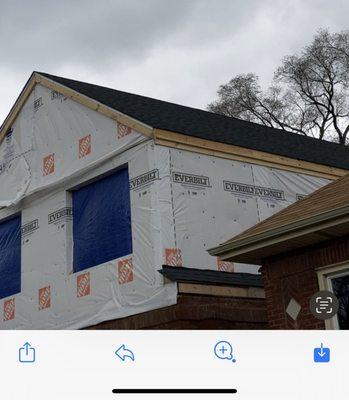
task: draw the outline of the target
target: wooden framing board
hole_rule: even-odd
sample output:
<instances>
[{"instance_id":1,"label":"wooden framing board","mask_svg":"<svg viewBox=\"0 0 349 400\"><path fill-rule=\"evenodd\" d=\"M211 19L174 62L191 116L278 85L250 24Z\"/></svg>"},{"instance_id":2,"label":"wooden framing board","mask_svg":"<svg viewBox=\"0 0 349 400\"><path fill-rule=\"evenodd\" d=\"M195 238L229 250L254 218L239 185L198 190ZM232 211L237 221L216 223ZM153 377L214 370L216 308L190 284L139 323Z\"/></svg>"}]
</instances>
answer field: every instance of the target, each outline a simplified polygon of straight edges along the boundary
<instances>
[{"instance_id":1,"label":"wooden framing board","mask_svg":"<svg viewBox=\"0 0 349 400\"><path fill-rule=\"evenodd\" d=\"M79 93L63 85L57 83L37 73L33 73L24 88L4 122L0 129L0 145L8 130L12 125L36 84L39 84L49 89L56 91L64 96L73 100L114 120L130 127L142 134L148 137L153 137L153 128L141 122L118 111L104 105L97 101Z\"/></svg>"},{"instance_id":2,"label":"wooden framing board","mask_svg":"<svg viewBox=\"0 0 349 400\"><path fill-rule=\"evenodd\" d=\"M282 156L275 155L268 153L213 141L194 137L158 129L154 129L154 137L155 143L168 147L200 153L243 162L251 163L264 166L320 177L333 180L345 175L349 172L343 169L322 165L305 161L298 160Z\"/></svg>"},{"instance_id":3,"label":"wooden framing board","mask_svg":"<svg viewBox=\"0 0 349 400\"><path fill-rule=\"evenodd\" d=\"M265 152L249 149L242 147L194 137L183 134L157 129L126 115L82 94L39 74L35 71L31 76L18 98L4 122L0 128L0 144L19 113L36 84L40 84L65 96L83 105L136 130L140 133L148 137L154 138L156 144L162 145L168 147L191 151L198 153L212 155L217 157L285 170L333 180L345 175L348 171L343 169L332 167L272 154Z\"/></svg>"},{"instance_id":4,"label":"wooden framing board","mask_svg":"<svg viewBox=\"0 0 349 400\"><path fill-rule=\"evenodd\" d=\"M132 128L148 137L153 137L153 128L146 124L109 107L104 105L101 103L69 88L63 85L49 79L39 74L35 73L35 77L36 83L38 83L45 87L58 92L66 97L71 99L110 118L116 121L126 125Z\"/></svg>"},{"instance_id":5,"label":"wooden framing board","mask_svg":"<svg viewBox=\"0 0 349 400\"><path fill-rule=\"evenodd\" d=\"M179 293L188 294L205 295L209 296L228 297L251 298L265 298L265 292L263 288L249 287L238 287L222 286L201 284L187 283L178 283L178 289Z\"/></svg>"},{"instance_id":6,"label":"wooden framing board","mask_svg":"<svg viewBox=\"0 0 349 400\"><path fill-rule=\"evenodd\" d=\"M18 115L25 103L36 84L34 74L32 74L30 78L27 82L23 89L9 113L0 128L0 144L1 144L8 131L11 127L14 121Z\"/></svg>"}]
</instances>

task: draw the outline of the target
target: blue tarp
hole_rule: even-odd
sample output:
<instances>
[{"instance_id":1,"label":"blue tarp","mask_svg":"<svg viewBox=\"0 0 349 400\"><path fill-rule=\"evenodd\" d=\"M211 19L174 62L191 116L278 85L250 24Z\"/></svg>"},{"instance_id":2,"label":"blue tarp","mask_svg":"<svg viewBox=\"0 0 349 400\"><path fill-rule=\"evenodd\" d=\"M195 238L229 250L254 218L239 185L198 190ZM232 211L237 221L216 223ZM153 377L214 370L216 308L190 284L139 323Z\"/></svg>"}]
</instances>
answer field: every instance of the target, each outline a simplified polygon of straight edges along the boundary
<instances>
[{"instance_id":1,"label":"blue tarp","mask_svg":"<svg viewBox=\"0 0 349 400\"><path fill-rule=\"evenodd\" d=\"M74 273L132 253L132 242L131 219L130 196L128 169L124 168L111 175L83 187L73 192L73 239L74 243L73 252L73 267Z\"/></svg>"},{"instance_id":2,"label":"blue tarp","mask_svg":"<svg viewBox=\"0 0 349 400\"><path fill-rule=\"evenodd\" d=\"M16 216L16 217L1 223L0 224L0 298L11 296L21 291L21 216Z\"/></svg>"}]
</instances>

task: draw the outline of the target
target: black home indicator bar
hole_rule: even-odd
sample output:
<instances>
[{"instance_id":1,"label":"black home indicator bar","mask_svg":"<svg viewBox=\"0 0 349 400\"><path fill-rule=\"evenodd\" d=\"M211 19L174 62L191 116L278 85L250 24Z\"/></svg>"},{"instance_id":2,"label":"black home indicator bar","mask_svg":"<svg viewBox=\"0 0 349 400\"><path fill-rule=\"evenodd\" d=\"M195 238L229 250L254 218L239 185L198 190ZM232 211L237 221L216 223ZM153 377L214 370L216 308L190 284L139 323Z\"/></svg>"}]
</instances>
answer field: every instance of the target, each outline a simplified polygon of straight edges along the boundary
<instances>
[{"instance_id":1,"label":"black home indicator bar","mask_svg":"<svg viewBox=\"0 0 349 400\"><path fill-rule=\"evenodd\" d=\"M172 388L162 389L140 388L136 389L134 388L130 389L130 388L119 389L114 389L111 391L115 394L233 394L237 393L237 389L230 388L226 389L194 389Z\"/></svg>"}]
</instances>

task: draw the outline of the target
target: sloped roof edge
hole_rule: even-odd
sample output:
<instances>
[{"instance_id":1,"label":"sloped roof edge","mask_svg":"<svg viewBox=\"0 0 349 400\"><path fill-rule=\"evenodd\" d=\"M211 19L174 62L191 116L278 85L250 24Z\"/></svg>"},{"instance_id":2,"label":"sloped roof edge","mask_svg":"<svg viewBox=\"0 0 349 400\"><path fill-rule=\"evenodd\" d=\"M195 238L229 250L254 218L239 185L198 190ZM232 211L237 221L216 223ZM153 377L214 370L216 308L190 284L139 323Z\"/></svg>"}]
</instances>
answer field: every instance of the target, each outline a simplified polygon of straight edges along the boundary
<instances>
[{"instance_id":1,"label":"sloped roof edge","mask_svg":"<svg viewBox=\"0 0 349 400\"><path fill-rule=\"evenodd\" d=\"M39 74L64 85L138 120L154 128L180 133L190 136L243 147L273 154L349 170L349 148L330 142L320 140L242 120L217 114L203 110L172 103L152 98L120 91L88 83L60 77L44 73Z\"/></svg>"},{"instance_id":2,"label":"sloped roof edge","mask_svg":"<svg viewBox=\"0 0 349 400\"><path fill-rule=\"evenodd\" d=\"M202 110L103 87L40 72L34 72L31 76L1 127L0 132L0 144L34 86L38 83L57 91L103 114L129 126L150 137L154 137L161 144L163 138L157 139L157 135L161 136L166 132L175 137L174 141L183 140L183 137L196 141L206 142L202 145L207 148L207 143L211 143L212 147L225 146L224 152L217 152L215 148L210 150L210 154L218 155L226 158L240 160L273 167L301 172L333 179L343 175L349 168L349 149L331 142L325 142L253 123L212 113ZM207 153L207 149L194 146L194 151ZM170 147L177 147L178 143L164 142ZM246 153L253 156L240 155L240 153Z\"/></svg>"},{"instance_id":3,"label":"sloped roof edge","mask_svg":"<svg viewBox=\"0 0 349 400\"><path fill-rule=\"evenodd\" d=\"M76 101L109 117L127 125L137 130L144 135L151 137L153 136L153 128L143 122L133 118L132 117L101 103L98 101L63 85L50 79L43 74L34 71L31 75L4 121L0 127L0 144L19 113L36 84L41 84L49 89L56 90L60 93Z\"/></svg>"},{"instance_id":4,"label":"sloped roof edge","mask_svg":"<svg viewBox=\"0 0 349 400\"><path fill-rule=\"evenodd\" d=\"M303 199L295 203L221 244L208 250L211 255L218 256L222 258L231 260L235 257L236 262L238 257L248 253L253 259L253 252L267 247L274 243L286 242L292 238L299 237L319 231L319 230L344 223L349 219L349 175L347 175L319 189Z\"/></svg>"}]
</instances>

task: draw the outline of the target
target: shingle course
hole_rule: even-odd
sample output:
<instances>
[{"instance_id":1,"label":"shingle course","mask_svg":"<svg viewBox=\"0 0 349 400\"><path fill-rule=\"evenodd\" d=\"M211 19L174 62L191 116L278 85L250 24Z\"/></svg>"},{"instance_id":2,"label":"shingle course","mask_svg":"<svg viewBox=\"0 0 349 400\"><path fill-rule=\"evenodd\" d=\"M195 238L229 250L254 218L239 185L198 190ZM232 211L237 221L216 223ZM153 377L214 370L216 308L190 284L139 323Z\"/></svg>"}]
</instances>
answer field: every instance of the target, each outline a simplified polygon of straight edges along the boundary
<instances>
[{"instance_id":1,"label":"shingle course","mask_svg":"<svg viewBox=\"0 0 349 400\"><path fill-rule=\"evenodd\" d=\"M208 284L230 286L240 286L259 287L263 287L262 279L261 275L246 273L236 273L238 272L231 273L222 271L218 271L201 269L177 267L167 266L165 264L159 272L168 279L175 282L182 282Z\"/></svg>"},{"instance_id":2,"label":"shingle course","mask_svg":"<svg viewBox=\"0 0 349 400\"><path fill-rule=\"evenodd\" d=\"M269 153L301 160L349 170L349 148L334 143L323 141L245 121L212 113L202 110L108 88L39 72L42 75L58 83L66 86L101 103L136 119L154 128L166 130L191 136Z\"/></svg>"}]
</instances>

